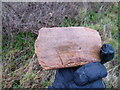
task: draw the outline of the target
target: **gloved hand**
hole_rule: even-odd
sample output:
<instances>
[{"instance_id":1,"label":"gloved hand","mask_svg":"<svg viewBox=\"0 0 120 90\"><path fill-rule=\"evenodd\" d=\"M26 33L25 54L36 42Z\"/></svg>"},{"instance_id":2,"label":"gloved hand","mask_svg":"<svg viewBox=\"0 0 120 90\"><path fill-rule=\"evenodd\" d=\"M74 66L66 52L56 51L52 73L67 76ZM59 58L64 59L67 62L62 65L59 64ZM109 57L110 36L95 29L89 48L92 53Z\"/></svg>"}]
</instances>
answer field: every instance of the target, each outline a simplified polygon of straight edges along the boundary
<instances>
[{"instance_id":1,"label":"gloved hand","mask_svg":"<svg viewBox=\"0 0 120 90\"><path fill-rule=\"evenodd\" d=\"M98 62L94 62L86 64L81 67L72 68L58 69L56 72L55 80L52 87L50 88L105 88L105 86L103 82L102 83L102 78L106 76L107 76L107 71L105 67L105 66Z\"/></svg>"},{"instance_id":2,"label":"gloved hand","mask_svg":"<svg viewBox=\"0 0 120 90\"><path fill-rule=\"evenodd\" d=\"M49 86L48 89L51 88L105 88L105 84L103 83L102 78L107 76L107 71L104 65L102 64L108 61L113 59L114 55L114 50L110 44L104 44L101 48L100 52L100 56L103 60L100 61L102 62L92 62L84 65L80 67L68 68L61 69L57 69L54 84L53 82L53 86ZM112 58L107 57L107 56L111 56L107 54L111 54L112 56ZM103 56L106 58L101 57Z\"/></svg>"}]
</instances>

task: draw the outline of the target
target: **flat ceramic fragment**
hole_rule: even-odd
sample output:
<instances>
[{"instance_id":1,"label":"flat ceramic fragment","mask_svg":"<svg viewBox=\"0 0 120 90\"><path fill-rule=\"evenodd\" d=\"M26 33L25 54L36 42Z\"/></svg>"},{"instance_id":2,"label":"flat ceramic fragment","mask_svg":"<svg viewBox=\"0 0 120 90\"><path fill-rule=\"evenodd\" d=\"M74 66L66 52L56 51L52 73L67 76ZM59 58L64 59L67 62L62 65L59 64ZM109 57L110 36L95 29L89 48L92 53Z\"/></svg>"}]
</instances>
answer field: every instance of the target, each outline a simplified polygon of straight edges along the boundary
<instances>
[{"instance_id":1,"label":"flat ceramic fragment","mask_svg":"<svg viewBox=\"0 0 120 90\"><path fill-rule=\"evenodd\" d=\"M38 59L38 60L40 64L43 68L48 70L49 69L55 69L60 68L73 67L83 65L92 62L96 61L100 61L99 52L102 45L101 40L101 38L98 32L95 30L89 28L83 27L56 27L52 28L43 28L39 30L39 35L35 43L35 51L37 55Z\"/></svg>"}]
</instances>

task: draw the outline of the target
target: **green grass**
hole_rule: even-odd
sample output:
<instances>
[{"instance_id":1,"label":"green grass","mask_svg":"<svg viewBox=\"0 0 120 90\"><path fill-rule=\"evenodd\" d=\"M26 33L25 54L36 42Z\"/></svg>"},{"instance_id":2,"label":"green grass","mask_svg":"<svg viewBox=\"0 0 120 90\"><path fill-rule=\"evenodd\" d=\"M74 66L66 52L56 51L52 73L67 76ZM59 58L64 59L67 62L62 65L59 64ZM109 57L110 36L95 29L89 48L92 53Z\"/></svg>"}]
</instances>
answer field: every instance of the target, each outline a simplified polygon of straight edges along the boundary
<instances>
[{"instance_id":1,"label":"green grass","mask_svg":"<svg viewBox=\"0 0 120 90\"><path fill-rule=\"evenodd\" d=\"M20 84L15 84L11 87L17 89L18 88L22 88L24 87Z\"/></svg>"},{"instance_id":2,"label":"green grass","mask_svg":"<svg viewBox=\"0 0 120 90\"><path fill-rule=\"evenodd\" d=\"M50 84L50 81L46 80L47 81L42 81L40 84L41 88L46 88L44 87L50 86L51 82Z\"/></svg>"},{"instance_id":3,"label":"green grass","mask_svg":"<svg viewBox=\"0 0 120 90\"><path fill-rule=\"evenodd\" d=\"M34 43L37 36L37 35L34 34L29 32L26 32L22 33L14 34L8 37L7 36L3 36L3 40L2 45L3 43L3 47L2 50L3 48L2 56L3 54L2 60L3 58L3 64L6 66L2 69L5 71L7 71L7 73L8 73L17 69L21 67L22 66L24 66L28 59L29 59L33 56L34 52ZM8 63L10 64L5 64Z\"/></svg>"}]
</instances>

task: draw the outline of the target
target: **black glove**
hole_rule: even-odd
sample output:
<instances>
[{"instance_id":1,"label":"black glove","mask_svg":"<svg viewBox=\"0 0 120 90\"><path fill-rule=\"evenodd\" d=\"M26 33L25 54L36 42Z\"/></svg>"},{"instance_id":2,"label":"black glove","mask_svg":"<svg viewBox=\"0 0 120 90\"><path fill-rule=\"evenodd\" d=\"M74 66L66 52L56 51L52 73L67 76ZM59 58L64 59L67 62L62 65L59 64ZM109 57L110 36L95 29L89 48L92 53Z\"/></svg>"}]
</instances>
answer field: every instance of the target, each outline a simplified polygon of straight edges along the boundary
<instances>
[{"instance_id":1,"label":"black glove","mask_svg":"<svg viewBox=\"0 0 120 90\"><path fill-rule=\"evenodd\" d=\"M94 62L86 64L79 68L74 72L74 80L77 85L81 85L82 86L88 83L88 84L92 84L92 82L97 80L101 80L102 78L107 76L107 71L105 67L105 66L98 62ZM98 84L97 82L96 84L93 85L95 85ZM103 83L99 83L100 84L98 85L102 84Z\"/></svg>"},{"instance_id":2,"label":"black glove","mask_svg":"<svg viewBox=\"0 0 120 90\"><path fill-rule=\"evenodd\" d=\"M78 67L77 69L73 68L58 69L56 72L55 80L52 87L48 87L51 88L105 88L105 84L102 82L102 78L106 76L107 76L107 71L105 67L105 66L98 62L91 62L93 63L89 63L82 66L83 67Z\"/></svg>"}]
</instances>

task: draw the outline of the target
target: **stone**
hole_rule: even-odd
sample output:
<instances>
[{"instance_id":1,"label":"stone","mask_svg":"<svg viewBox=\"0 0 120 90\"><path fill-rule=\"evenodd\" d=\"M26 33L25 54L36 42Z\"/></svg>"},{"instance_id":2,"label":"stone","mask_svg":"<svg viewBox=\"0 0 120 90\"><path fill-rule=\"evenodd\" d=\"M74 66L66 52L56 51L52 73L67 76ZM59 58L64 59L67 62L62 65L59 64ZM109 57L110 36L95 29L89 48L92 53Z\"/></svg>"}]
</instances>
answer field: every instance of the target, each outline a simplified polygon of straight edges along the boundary
<instances>
[{"instance_id":1,"label":"stone","mask_svg":"<svg viewBox=\"0 0 120 90\"><path fill-rule=\"evenodd\" d=\"M99 55L100 49L102 45L101 38L98 32L95 30L85 27L55 27L51 28L42 28L39 30L39 34L36 41L35 42L35 52L37 55L39 63L42 67L43 68L47 70L52 69L64 68L80 66L88 63L97 61L99 62L101 61Z\"/></svg>"}]
</instances>

